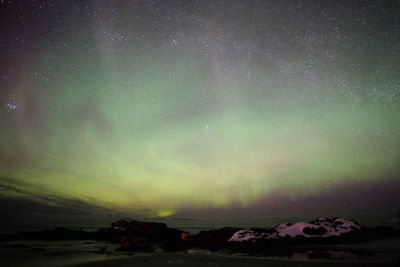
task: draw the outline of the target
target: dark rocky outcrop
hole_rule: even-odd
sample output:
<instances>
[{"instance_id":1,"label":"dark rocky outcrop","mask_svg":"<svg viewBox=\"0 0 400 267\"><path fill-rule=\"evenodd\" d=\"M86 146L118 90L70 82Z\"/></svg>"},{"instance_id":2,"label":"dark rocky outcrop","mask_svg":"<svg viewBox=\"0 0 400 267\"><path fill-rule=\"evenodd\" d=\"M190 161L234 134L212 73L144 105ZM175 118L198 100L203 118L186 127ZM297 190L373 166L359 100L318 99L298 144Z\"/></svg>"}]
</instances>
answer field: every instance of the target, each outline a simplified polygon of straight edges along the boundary
<instances>
[{"instance_id":1,"label":"dark rocky outcrop","mask_svg":"<svg viewBox=\"0 0 400 267\"><path fill-rule=\"evenodd\" d=\"M347 219L331 217L321 217L316 220L306 223L301 222L297 223L284 223L265 231L255 228L248 230L242 230L235 233L230 240L228 245L232 250L252 254L256 254L273 255L278 247L280 254L285 248L302 245L313 245L363 242L375 239L387 238L400 236L400 231L395 230L394 228L381 226L380 227L368 228L351 219Z\"/></svg>"},{"instance_id":2,"label":"dark rocky outcrop","mask_svg":"<svg viewBox=\"0 0 400 267\"><path fill-rule=\"evenodd\" d=\"M228 239L236 232L242 229L238 228L232 227L225 227L223 228L215 230L203 231L202 231L196 236L192 238L193 242L193 245L198 246L205 248L211 249L212 250L216 250L221 248L228 247L229 245Z\"/></svg>"},{"instance_id":3,"label":"dark rocky outcrop","mask_svg":"<svg viewBox=\"0 0 400 267\"><path fill-rule=\"evenodd\" d=\"M112 223L110 228L101 228L94 232L88 232L80 230L73 230L66 228L55 228L51 230L38 231L34 232L24 232L20 231L13 235L11 234L5 234L0 236L1 240L24 239L67 240L103 240L121 244L120 251L130 251L153 252L157 246L164 244L167 251L175 251L187 249L181 241L182 231L176 229L168 228L166 224L162 223L148 222L143 222L132 220L119 220L119 221Z\"/></svg>"},{"instance_id":4,"label":"dark rocky outcrop","mask_svg":"<svg viewBox=\"0 0 400 267\"><path fill-rule=\"evenodd\" d=\"M75 240L102 240L121 244L120 251L154 252L158 248L168 251L183 251L195 247L199 247L214 250L222 249L237 252L242 252L255 255L280 255L293 253L288 248L300 245L344 243L353 243L400 236L400 231L388 226L380 226L372 228L367 228L350 219L343 219L332 217L322 217L308 223L284 223L270 229L254 228L248 230L232 227L226 227L216 230L202 231L195 236L191 235L186 240L182 240L182 231L170 228L165 223L143 222L132 220L120 220L111 224L111 228L101 228L94 232L61 228L36 232L19 232L13 235L7 234L0 236L1 240L20 239ZM107 253L104 248L96 252L102 254ZM318 253L309 257L321 257Z\"/></svg>"},{"instance_id":5,"label":"dark rocky outcrop","mask_svg":"<svg viewBox=\"0 0 400 267\"><path fill-rule=\"evenodd\" d=\"M125 234L122 230L119 230L111 228L101 228L96 231L97 232L92 233L93 237L93 239L98 240L102 240L109 241L115 243L117 243L121 241Z\"/></svg>"},{"instance_id":6,"label":"dark rocky outcrop","mask_svg":"<svg viewBox=\"0 0 400 267\"><path fill-rule=\"evenodd\" d=\"M306 227L303 229L303 233L309 235L322 235L326 233L327 232L325 228L321 227L315 228Z\"/></svg>"},{"instance_id":7,"label":"dark rocky outcrop","mask_svg":"<svg viewBox=\"0 0 400 267\"><path fill-rule=\"evenodd\" d=\"M148 222L142 222L134 220L120 220L116 222L111 224L112 228L111 233L119 232L117 233L120 235L120 239L121 247L117 250L126 251L130 251L151 252L155 251L155 247L161 244L171 244L178 243L181 239L182 231L176 229L168 228L166 224L162 223Z\"/></svg>"}]
</instances>

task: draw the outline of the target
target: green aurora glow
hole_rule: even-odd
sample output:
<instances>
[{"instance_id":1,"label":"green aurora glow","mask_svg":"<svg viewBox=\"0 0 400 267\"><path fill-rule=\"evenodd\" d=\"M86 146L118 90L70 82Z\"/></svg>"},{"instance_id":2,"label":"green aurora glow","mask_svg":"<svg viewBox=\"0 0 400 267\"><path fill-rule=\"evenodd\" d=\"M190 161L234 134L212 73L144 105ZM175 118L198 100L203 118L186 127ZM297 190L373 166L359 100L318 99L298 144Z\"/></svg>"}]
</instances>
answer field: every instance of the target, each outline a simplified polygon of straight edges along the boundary
<instances>
[{"instance_id":1,"label":"green aurora glow","mask_svg":"<svg viewBox=\"0 0 400 267\"><path fill-rule=\"evenodd\" d=\"M341 184L386 182L398 179L398 165L400 156L399 51L399 33L394 36L390 17L377 26L357 24L349 14L331 23L325 16L314 17L315 26L309 25L296 12L294 20L271 13L268 19L256 16L252 19L238 8L221 5L214 12L211 8L197 13L187 6L202 22L193 24L189 15L182 15L181 22L168 22L164 15L170 7L160 4L164 13L146 7L136 8L109 4L100 9L94 5L88 7L92 14L90 18L78 16L78 22L72 22L71 11L59 16L64 20L55 33L51 31L18 48L23 57L15 67L13 78L2 82L0 120L0 175L26 185L24 191L0 190L2 197L28 197L38 194L52 194L141 216L169 216L189 207L204 208L248 207L276 192L281 192L293 201L306 196L319 196ZM236 10L232 18L219 19L218 13ZM261 29L248 30L257 22L265 23ZM287 26L287 33L272 26ZM7 103L16 104L16 109L6 109ZM55 23L56 17L47 17L48 21ZM118 15L107 12L105 7L115 11ZM159 21L154 25L147 23L153 19ZM390 36L376 33L377 28ZM364 34L373 36L373 43Z\"/></svg>"}]
</instances>

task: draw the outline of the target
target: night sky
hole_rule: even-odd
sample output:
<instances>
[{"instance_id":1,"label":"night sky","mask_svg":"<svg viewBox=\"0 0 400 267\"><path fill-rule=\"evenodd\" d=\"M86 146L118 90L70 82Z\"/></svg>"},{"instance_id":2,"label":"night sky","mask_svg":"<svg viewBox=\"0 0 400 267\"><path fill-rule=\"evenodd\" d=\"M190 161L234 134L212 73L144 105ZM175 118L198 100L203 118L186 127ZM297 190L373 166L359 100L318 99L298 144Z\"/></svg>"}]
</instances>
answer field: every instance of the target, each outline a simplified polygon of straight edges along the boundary
<instances>
[{"instance_id":1,"label":"night sky","mask_svg":"<svg viewBox=\"0 0 400 267\"><path fill-rule=\"evenodd\" d=\"M122 216L154 218L214 218L314 216L329 215L354 217L366 215L382 219L394 217L400 208L400 7L399 1L143 1L5 1L0 2L0 211L6 223L23 222L27 218L36 223L71 223Z\"/></svg>"}]
</instances>

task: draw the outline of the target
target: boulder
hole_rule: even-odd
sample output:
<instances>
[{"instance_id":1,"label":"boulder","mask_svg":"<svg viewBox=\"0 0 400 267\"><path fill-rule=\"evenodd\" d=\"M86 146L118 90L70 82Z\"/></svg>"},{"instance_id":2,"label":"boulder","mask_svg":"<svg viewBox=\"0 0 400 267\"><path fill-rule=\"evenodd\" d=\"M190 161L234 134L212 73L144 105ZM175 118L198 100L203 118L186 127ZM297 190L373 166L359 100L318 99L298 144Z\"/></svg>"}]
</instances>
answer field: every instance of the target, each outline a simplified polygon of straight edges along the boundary
<instances>
[{"instance_id":1,"label":"boulder","mask_svg":"<svg viewBox=\"0 0 400 267\"><path fill-rule=\"evenodd\" d=\"M216 230L202 231L195 237L194 238L194 245L198 245L204 248L209 248L207 249L215 250L227 247L229 247L228 239L235 233L240 230L242 230L240 228L230 227L226 227Z\"/></svg>"},{"instance_id":2,"label":"boulder","mask_svg":"<svg viewBox=\"0 0 400 267\"><path fill-rule=\"evenodd\" d=\"M100 240L104 240L116 243L119 243L123 238L126 234L124 231L112 228L101 228L92 234L93 235L93 239Z\"/></svg>"},{"instance_id":3,"label":"boulder","mask_svg":"<svg viewBox=\"0 0 400 267\"><path fill-rule=\"evenodd\" d=\"M348 219L332 217L321 217L308 223L303 222L291 223L283 223L269 230L263 232L262 229L242 230L235 232L228 240L229 242L243 244L242 246L234 245L234 247L255 247L288 246L302 244L309 244L313 243L318 244L328 244L342 242L358 242L368 240L368 236L366 233L366 228L361 226L359 223L352 219Z\"/></svg>"}]
</instances>

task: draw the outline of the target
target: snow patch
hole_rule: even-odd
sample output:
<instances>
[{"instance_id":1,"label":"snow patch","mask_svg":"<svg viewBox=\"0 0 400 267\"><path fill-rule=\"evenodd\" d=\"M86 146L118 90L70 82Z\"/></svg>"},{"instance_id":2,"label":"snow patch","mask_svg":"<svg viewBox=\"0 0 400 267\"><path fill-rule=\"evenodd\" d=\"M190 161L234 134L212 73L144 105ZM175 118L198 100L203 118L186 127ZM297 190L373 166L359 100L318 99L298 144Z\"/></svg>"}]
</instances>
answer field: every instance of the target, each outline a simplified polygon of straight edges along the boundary
<instances>
[{"instance_id":1,"label":"snow patch","mask_svg":"<svg viewBox=\"0 0 400 267\"><path fill-rule=\"evenodd\" d=\"M287 237L297 238L298 237L303 237L307 238L318 237L326 238L336 236L340 236L355 231L361 230L360 225L355 221L351 219L328 217L321 217L309 223L299 222L294 224L288 223L284 223L277 226L270 231L270 233L258 233L254 231L245 230L241 230L235 233L228 241L240 242L249 241L255 241L258 239L275 239Z\"/></svg>"},{"instance_id":2,"label":"snow patch","mask_svg":"<svg viewBox=\"0 0 400 267\"><path fill-rule=\"evenodd\" d=\"M122 227L117 226L113 226L113 229L118 230L120 230L125 231L126 229Z\"/></svg>"},{"instance_id":3,"label":"snow patch","mask_svg":"<svg viewBox=\"0 0 400 267\"><path fill-rule=\"evenodd\" d=\"M272 236L267 233L262 233L260 234L254 231L246 230L241 230L237 232L227 241L243 242L244 241L256 241L257 239L264 238L272 238Z\"/></svg>"}]
</instances>

